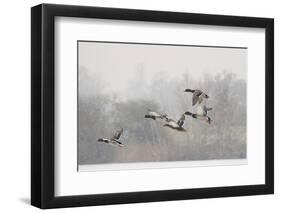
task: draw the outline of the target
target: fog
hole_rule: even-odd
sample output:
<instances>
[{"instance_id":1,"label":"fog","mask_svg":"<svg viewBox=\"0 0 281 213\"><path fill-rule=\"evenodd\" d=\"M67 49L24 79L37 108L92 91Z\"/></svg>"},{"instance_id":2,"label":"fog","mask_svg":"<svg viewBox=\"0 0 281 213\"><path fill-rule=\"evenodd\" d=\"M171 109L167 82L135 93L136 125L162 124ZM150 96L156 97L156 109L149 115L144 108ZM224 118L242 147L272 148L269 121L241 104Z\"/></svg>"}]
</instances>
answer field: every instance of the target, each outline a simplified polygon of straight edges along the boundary
<instances>
[{"instance_id":1,"label":"fog","mask_svg":"<svg viewBox=\"0 0 281 213\"><path fill-rule=\"evenodd\" d=\"M166 46L141 45L135 45L128 55L128 45L117 44L105 45L101 43L91 43L87 46L83 41L79 47L78 86L79 93L78 100L78 164L87 164L141 162L170 161L204 160L215 159L237 159L246 158L246 94L247 58L245 49L180 47L181 51L170 47L164 51ZM213 120L211 124L186 116L184 127L188 131L180 132L164 127L162 123L144 117L148 109L170 115L176 120L186 111L192 111L196 109L191 104L192 94L183 92L186 88L201 89L210 96L206 105L214 109L208 113ZM105 137L110 138L119 127L125 129L120 139L126 145L122 147L97 142L98 138ZM190 60L184 60L183 53L188 58L193 52L196 59L191 64Z\"/></svg>"}]
</instances>

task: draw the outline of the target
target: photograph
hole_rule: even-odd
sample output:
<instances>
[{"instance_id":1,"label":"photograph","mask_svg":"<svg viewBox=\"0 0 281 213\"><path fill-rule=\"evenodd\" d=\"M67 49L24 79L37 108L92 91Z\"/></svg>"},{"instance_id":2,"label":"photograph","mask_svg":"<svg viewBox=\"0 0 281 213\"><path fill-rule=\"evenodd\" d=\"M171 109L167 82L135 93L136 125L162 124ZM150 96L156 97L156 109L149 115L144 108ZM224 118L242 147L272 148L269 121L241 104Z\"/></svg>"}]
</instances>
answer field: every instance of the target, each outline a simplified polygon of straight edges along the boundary
<instances>
[{"instance_id":1,"label":"photograph","mask_svg":"<svg viewBox=\"0 0 281 213\"><path fill-rule=\"evenodd\" d=\"M247 210L255 207L257 195L275 196L274 177L274 122L274 95L275 82L274 71L274 13L260 13L256 10L249 10L247 14L227 10L223 15L219 9L210 10L210 3L201 11L189 4L178 9L171 7L139 7L116 5L72 5L39 3L31 7L29 33L31 45L30 75L26 75L30 84L30 102L30 144L28 154L30 158L29 175L23 175L30 178L30 205L44 209L127 204L156 202L190 200L188 206L197 210L199 205L192 205L194 199L208 199L247 196ZM172 202L173 207L164 210L176 209L180 202ZM226 209L232 204L228 203L221 209ZM269 208L273 204L258 207ZM245 203L245 197L241 197L241 202ZM214 210L219 205L215 201ZM20 42L16 45L21 45L27 42ZM250 3L244 8L251 8Z\"/></svg>"},{"instance_id":2,"label":"photograph","mask_svg":"<svg viewBox=\"0 0 281 213\"><path fill-rule=\"evenodd\" d=\"M240 164L247 162L247 47L201 46L195 45L152 44L91 41L77 41L78 69L78 171L90 171L98 169L138 168L138 164L145 168L146 162L154 168L169 166L168 162L175 162L198 166L213 165L235 164L235 160ZM117 167L123 164L127 166Z\"/></svg>"}]
</instances>

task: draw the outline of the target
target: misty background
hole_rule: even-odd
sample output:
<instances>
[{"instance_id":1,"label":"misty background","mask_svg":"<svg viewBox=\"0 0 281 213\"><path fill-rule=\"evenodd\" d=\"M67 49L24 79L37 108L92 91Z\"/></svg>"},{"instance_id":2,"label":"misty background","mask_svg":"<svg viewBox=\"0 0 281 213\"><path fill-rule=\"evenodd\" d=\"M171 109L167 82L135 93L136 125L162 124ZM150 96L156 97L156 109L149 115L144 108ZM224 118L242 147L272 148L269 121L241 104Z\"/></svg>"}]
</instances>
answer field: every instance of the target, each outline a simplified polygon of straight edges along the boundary
<instances>
[{"instance_id":1,"label":"misty background","mask_svg":"<svg viewBox=\"0 0 281 213\"><path fill-rule=\"evenodd\" d=\"M176 161L226 159L239 159L246 158L246 113L247 48L222 48L179 46L132 44L92 42L80 42L78 44L78 164L122 163L135 162ZM148 109L162 113L166 113L176 120L186 111L197 110L191 104L192 94L183 92L186 88L202 90L210 96L206 106L214 108L208 114L213 121L211 125L199 120L186 116L184 127L188 132L180 132L164 127L162 123L144 117ZM120 126L125 130L120 139L126 146L122 147L97 142L98 138L110 138Z\"/></svg>"}]
</instances>

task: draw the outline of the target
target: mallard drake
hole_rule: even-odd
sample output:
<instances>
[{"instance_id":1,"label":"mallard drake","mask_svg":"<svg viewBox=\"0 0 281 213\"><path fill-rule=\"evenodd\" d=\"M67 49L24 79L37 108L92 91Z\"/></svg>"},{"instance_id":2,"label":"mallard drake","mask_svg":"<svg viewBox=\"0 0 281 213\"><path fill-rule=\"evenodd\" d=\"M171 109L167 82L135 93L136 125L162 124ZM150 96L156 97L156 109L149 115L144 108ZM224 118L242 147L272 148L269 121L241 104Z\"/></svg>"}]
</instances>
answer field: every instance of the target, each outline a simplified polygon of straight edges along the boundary
<instances>
[{"instance_id":1,"label":"mallard drake","mask_svg":"<svg viewBox=\"0 0 281 213\"><path fill-rule=\"evenodd\" d=\"M120 128L120 129L116 131L112 138L109 139L105 138L99 138L98 141L99 142L109 143L120 146L124 146L120 140L119 142L119 139L121 135L123 132L123 128Z\"/></svg>"},{"instance_id":2,"label":"mallard drake","mask_svg":"<svg viewBox=\"0 0 281 213\"><path fill-rule=\"evenodd\" d=\"M167 114L162 114L149 110L148 110L147 114L143 117L148 118L150 118L154 120L158 119L156 118L160 119L164 119L166 115Z\"/></svg>"},{"instance_id":3,"label":"mallard drake","mask_svg":"<svg viewBox=\"0 0 281 213\"><path fill-rule=\"evenodd\" d=\"M171 119L165 124L163 126L171 128L178 131L184 131L185 133L186 129L183 128L184 121L185 119L185 115L183 114L180 119L176 122L175 120Z\"/></svg>"},{"instance_id":4,"label":"mallard drake","mask_svg":"<svg viewBox=\"0 0 281 213\"><path fill-rule=\"evenodd\" d=\"M196 113L197 114L193 113L192 113L188 111L183 114L191 116L194 118L199 119L205 121L209 124L211 124L212 120L211 119L207 114L207 111L210 110L211 110L211 108L207 108L207 107L203 110L205 111L201 114L200 112L200 114Z\"/></svg>"},{"instance_id":5,"label":"mallard drake","mask_svg":"<svg viewBox=\"0 0 281 213\"><path fill-rule=\"evenodd\" d=\"M192 102L192 106L193 106L198 102L200 105L201 103L204 99L208 99L209 97L208 95L200 90L196 89L195 90L191 89L185 89L184 93L185 92L189 92L193 93Z\"/></svg>"}]
</instances>

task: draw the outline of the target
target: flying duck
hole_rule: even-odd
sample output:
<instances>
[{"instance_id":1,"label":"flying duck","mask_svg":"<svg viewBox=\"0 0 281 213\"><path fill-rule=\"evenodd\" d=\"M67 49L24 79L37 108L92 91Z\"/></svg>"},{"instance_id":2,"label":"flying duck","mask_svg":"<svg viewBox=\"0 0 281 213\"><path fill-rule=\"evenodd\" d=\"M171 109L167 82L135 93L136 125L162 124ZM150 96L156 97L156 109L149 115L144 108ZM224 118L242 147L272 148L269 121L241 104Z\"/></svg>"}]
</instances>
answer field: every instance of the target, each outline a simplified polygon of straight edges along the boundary
<instances>
[{"instance_id":1,"label":"flying duck","mask_svg":"<svg viewBox=\"0 0 281 213\"><path fill-rule=\"evenodd\" d=\"M189 89L185 89L184 93L185 92L189 92L193 93L192 102L192 106L194 106L198 101L199 105L204 99L208 99L209 97L208 95L200 90L196 89L197 90Z\"/></svg>"},{"instance_id":2,"label":"flying duck","mask_svg":"<svg viewBox=\"0 0 281 213\"><path fill-rule=\"evenodd\" d=\"M120 137L123 132L123 128L120 128L120 129L116 131L112 138L109 139L105 138L100 138L99 137L98 142L100 142L108 143L120 146L124 146L122 142L120 141L119 140Z\"/></svg>"},{"instance_id":3,"label":"flying duck","mask_svg":"<svg viewBox=\"0 0 281 213\"><path fill-rule=\"evenodd\" d=\"M193 113L189 112L188 111L183 114L191 116L194 118L199 119L205 121L209 124L211 124L212 121L210 117L207 115L208 111L212 110L212 108L209 108L204 105L202 106L198 106L197 109L197 113Z\"/></svg>"},{"instance_id":4,"label":"flying duck","mask_svg":"<svg viewBox=\"0 0 281 213\"><path fill-rule=\"evenodd\" d=\"M186 129L183 128L184 121L185 119L185 115L183 114L179 120L177 122L172 119L170 119L167 123L162 126L164 126L174 129L178 131L184 131L185 133Z\"/></svg>"},{"instance_id":5,"label":"flying duck","mask_svg":"<svg viewBox=\"0 0 281 213\"><path fill-rule=\"evenodd\" d=\"M147 114L143 117L148 118L150 118L154 120L158 119L156 118L163 119L164 119L166 115L167 114L162 114L149 110L148 110Z\"/></svg>"}]
</instances>

